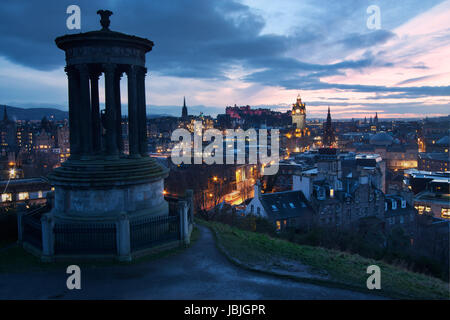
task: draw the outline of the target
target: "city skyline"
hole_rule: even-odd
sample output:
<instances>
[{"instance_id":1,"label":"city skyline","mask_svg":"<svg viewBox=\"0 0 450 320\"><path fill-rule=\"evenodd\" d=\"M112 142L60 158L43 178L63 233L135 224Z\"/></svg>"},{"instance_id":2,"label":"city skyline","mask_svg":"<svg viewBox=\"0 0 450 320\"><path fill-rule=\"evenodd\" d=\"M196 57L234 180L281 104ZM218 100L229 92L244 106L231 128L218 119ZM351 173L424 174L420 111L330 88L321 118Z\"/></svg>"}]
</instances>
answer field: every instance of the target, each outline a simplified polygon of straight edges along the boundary
<instances>
[{"instance_id":1,"label":"city skyline","mask_svg":"<svg viewBox=\"0 0 450 320\"><path fill-rule=\"evenodd\" d=\"M111 28L137 34L155 40L155 47L147 64L154 70L147 78L147 103L150 108L176 108L173 113L178 114L182 96L186 96L188 107L197 106L214 115L214 109L222 109L228 105L271 106L273 110L287 111L299 92L307 105L309 118L325 118L329 105L334 119L349 118L363 118L378 112L380 118L411 118L448 115L450 88L447 80L450 74L450 63L445 58L450 50L450 38L446 23L450 15L450 1L408 1L407 10L403 5L381 1L357 1L341 7L326 1L322 3L285 1L276 4L265 1L242 0L223 3L214 1L190 3L189 7L182 3L172 3L164 6L140 2L127 3L128 9L121 10L137 17L145 12L146 17L136 19L139 23L128 17L113 16ZM97 21L92 3L78 1L82 17L80 30L67 30L65 23L67 2L46 1L52 9L43 11L26 3L6 2L1 13L3 33L8 34L0 48L0 71L3 76L0 82L1 104L22 107L55 106L67 111L67 91L61 53L53 50L53 35L91 30ZM372 3L380 7L381 30L369 30L365 23L370 15L365 11ZM112 1L107 5L113 10L120 10L124 3ZM30 23L18 25L22 15L29 17ZM159 113L147 108L148 113Z\"/></svg>"},{"instance_id":2,"label":"city skyline","mask_svg":"<svg viewBox=\"0 0 450 320\"><path fill-rule=\"evenodd\" d=\"M183 300L181 308L169 306L171 312L186 315L262 315L282 317L271 305L271 300L338 300L413 299L441 300L449 298L450 190L448 88L445 81L449 65L445 58L450 38L444 31L450 2L405 0L399 8L381 0L373 4L349 0L338 5L331 1L205 0L154 2L109 0L99 9L84 0L76 4L58 0L47 0L46 10L17 1L6 0L1 6L0 84L0 178L0 299L159 300Z\"/></svg>"}]
</instances>

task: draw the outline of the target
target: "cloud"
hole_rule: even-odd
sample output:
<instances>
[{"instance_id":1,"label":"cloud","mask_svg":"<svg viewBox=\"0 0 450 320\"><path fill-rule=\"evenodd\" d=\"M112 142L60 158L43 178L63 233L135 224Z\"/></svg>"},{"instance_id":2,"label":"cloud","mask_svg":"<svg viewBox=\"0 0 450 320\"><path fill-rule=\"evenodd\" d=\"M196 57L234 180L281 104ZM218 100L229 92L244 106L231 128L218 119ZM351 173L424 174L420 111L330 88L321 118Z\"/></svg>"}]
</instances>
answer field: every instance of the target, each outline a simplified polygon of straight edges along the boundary
<instances>
[{"instance_id":1,"label":"cloud","mask_svg":"<svg viewBox=\"0 0 450 320\"><path fill-rule=\"evenodd\" d=\"M0 94L9 101L55 102L59 104L67 99L65 76L62 70L64 63L64 53L55 46L54 39L63 34L80 32L66 30L66 7L77 3L82 9L82 32L100 29L99 18L95 12L101 8L112 10L111 29L148 38L155 42L155 48L146 56L149 72L147 91L149 104L174 105L184 95L190 95L196 105L215 105L258 103L272 103L275 98L283 102L290 101L290 97L298 89L312 96L317 92L326 91L328 98L352 100L356 93L363 95L366 102L387 99L420 99L424 97L449 97L449 86L441 76L439 84L430 74L438 73L432 56L425 55L429 49L436 50L449 42L444 23L446 16L441 14L434 22L426 14L439 0L424 1L414 0L395 2L388 0L377 0L382 16L382 30L370 31L366 26L366 8L374 2L367 0L334 1L330 0L281 1L263 0L197 0L145 1L105 0L100 3L92 0L47 0L37 3L13 0L2 0L0 7L0 66L16 66L17 71L10 74L9 79L0 81Z\"/></svg>"},{"instance_id":2,"label":"cloud","mask_svg":"<svg viewBox=\"0 0 450 320\"><path fill-rule=\"evenodd\" d=\"M393 32L386 30L379 29L381 30L375 30L375 31L363 34L359 33L353 33L349 35L345 38L339 41L340 43L348 48L354 49L361 48L368 48L373 46L382 44L396 36Z\"/></svg>"}]
</instances>

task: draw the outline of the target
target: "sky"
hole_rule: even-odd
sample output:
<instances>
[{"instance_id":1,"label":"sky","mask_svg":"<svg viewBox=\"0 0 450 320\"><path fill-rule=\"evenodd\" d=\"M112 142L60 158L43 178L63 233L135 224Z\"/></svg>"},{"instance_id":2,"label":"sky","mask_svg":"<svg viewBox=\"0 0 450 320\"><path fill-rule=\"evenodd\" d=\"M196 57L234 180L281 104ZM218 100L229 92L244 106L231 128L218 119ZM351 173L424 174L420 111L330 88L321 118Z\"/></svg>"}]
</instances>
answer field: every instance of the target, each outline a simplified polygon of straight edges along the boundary
<instances>
[{"instance_id":1,"label":"sky","mask_svg":"<svg viewBox=\"0 0 450 320\"><path fill-rule=\"evenodd\" d=\"M64 71L64 53L56 47L54 40L57 36L100 29L98 9L113 10L110 29L147 38L156 44L147 57L146 99L149 113L181 114L181 107L184 95L191 113L217 114L224 111L225 106L236 104L267 107L281 111L288 110L299 93L306 104L308 118L324 118L329 105L334 118L360 118L372 116L377 112L380 118L401 118L448 115L450 110L450 0L276 0L152 0L105 0L101 1L51 0L29 1L1 0L0 8L0 104L22 107L56 107L67 111L67 80ZM66 26L67 6L77 4L81 10L81 30L68 30ZM369 29L367 23L372 14L366 10L373 4L380 8L380 29ZM126 105L126 79L122 79L122 103ZM104 95L101 89L99 98L104 102Z\"/></svg>"}]
</instances>

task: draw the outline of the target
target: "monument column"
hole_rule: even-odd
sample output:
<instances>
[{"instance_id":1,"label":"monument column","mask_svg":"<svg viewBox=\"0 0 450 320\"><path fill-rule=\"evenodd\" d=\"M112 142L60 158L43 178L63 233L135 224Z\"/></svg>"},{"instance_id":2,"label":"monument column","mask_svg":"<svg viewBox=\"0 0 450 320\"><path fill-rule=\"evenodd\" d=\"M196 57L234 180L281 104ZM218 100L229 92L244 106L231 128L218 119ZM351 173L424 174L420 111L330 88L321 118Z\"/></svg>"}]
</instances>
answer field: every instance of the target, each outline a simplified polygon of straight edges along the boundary
<instances>
[{"instance_id":1,"label":"monument column","mask_svg":"<svg viewBox=\"0 0 450 320\"><path fill-rule=\"evenodd\" d=\"M117 119L115 102L116 98L114 88L116 64L108 63L103 65L105 73L105 87L106 121L106 151L108 159L113 159L118 158L117 133L117 127L116 123Z\"/></svg>"},{"instance_id":2,"label":"monument column","mask_svg":"<svg viewBox=\"0 0 450 320\"><path fill-rule=\"evenodd\" d=\"M77 70L72 67L65 66L65 71L68 77L68 83L69 105L69 129L70 151L70 158L75 159L80 156L80 134L81 130L79 128L80 124L79 113L80 109L79 102L79 81L78 77Z\"/></svg>"},{"instance_id":3,"label":"monument column","mask_svg":"<svg viewBox=\"0 0 450 320\"><path fill-rule=\"evenodd\" d=\"M101 123L99 107L99 93L98 82L100 74L98 71L95 71L90 74L91 86L91 100L92 114L91 112L92 120L92 138L93 150L95 154L101 153Z\"/></svg>"},{"instance_id":4,"label":"monument column","mask_svg":"<svg viewBox=\"0 0 450 320\"><path fill-rule=\"evenodd\" d=\"M122 124L121 102L121 98L120 83L123 72L122 70L116 70L116 72L114 80L115 102L116 112L116 133L117 143L119 154L122 154L124 148L123 144L122 131L122 127L121 122Z\"/></svg>"},{"instance_id":5,"label":"monument column","mask_svg":"<svg viewBox=\"0 0 450 320\"><path fill-rule=\"evenodd\" d=\"M139 125L138 102L137 74L137 67L131 64L128 71L128 112L129 144L129 154L131 158L140 158L139 147Z\"/></svg>"},{"instance_id":6,"label":"monument column","mask_svg":"<svg viewBox=\"0 0 450 320\"><path fill-rule=\"evenodd\" d=\"M140 67L139 69L137 82L138 80L138 104L139 126L139 152L141 156L147 156L148 152L147 139L147 128L146 107L145 84L145 77L147 70L145 67Z\"/></svg>"},{"instance_id":7,"label":"monument column","mask_svg":"<svg viewBox=\"0 0 450 320\"><path fill-rule=\"evenodd\" d=\"M89 72L89 67L85 64L81 64L77 66L80 78L79 84L80 107L79 109L80 111L79 117L80 121L80 128L82 156L81 159L90 159L92 152L92 125L91 110L90 95Z\"/></svg>"}]
</instances>

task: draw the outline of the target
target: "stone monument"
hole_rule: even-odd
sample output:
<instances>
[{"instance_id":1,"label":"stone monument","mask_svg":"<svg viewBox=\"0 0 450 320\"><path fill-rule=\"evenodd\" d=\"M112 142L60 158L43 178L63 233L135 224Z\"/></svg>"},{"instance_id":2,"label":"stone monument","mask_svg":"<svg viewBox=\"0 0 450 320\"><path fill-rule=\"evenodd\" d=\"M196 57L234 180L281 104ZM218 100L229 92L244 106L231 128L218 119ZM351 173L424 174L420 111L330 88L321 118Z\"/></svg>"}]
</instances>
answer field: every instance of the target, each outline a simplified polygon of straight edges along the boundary
<instances>
[{"instance_id":1,"label":"stone monument","mask_svg":"<svg viewBox=\"0 0 450 320\"><path fill-rule=\"evenodd\" d=\"M88 233L85 237L73 238L74 252L83 253L83 245L88 252L92 244L88 241L100 241L109 225L114 231L118 257L122 260L130 260L131 221L143 221L151 218L168 217L168 205L163 196L164 179L168 174L168 170L147 154L147 135L145 85L146 68L145 63L145 55L152 50L153 42L146 39L109 30L111 11L100 9L97 13L101 15L102 30L61 36L55 39L56 45L65 52L68 83L70 139L70 158L48 176L55 189L54 205L51 211L43 216L42 225L43 234L42 249L44 255L51 256L58 253L58 240L53 239L69 228L74 235L78 231ZM122 126L120 80L124 74L127 78L128 88L129 154L124 154L124 149L121 130ZM99 94L99 78L103 73L105 82L105 110L100 111ZM72 235L67 232L61 251L70 252L71 242L65 239Z\"/></svg>"}]
</instances>

